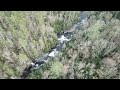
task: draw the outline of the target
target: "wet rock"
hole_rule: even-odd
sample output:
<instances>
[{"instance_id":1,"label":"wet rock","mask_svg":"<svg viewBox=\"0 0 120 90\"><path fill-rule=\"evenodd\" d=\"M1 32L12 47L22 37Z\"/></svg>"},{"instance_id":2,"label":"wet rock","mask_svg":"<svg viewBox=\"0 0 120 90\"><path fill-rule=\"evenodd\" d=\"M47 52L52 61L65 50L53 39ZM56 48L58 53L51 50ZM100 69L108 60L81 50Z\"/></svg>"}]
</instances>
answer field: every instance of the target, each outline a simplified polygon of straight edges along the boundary
<instances>
[{"instance_id":1,"label":"wet rock","mask_svg":"<svg viewBox=\"0 0 120 90\"><path fill-rule=\"evenodd\" d=\"M39 66L45 63L45 61L39 61L34 64L37 66Z\"/></svg>"}]
</instances>

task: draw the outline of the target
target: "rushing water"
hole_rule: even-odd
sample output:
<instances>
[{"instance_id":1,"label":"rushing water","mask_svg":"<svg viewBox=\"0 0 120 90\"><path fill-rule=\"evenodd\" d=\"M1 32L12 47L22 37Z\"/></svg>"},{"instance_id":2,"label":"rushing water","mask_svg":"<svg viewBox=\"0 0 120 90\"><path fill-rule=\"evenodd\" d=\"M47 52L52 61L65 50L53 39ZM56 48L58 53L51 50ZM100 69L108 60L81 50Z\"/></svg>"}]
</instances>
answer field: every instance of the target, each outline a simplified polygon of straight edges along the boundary
<instances>
[{"instance_id":1,"label":"rushing water","mask_svg":"<svg viewBox=\"0 0 120 90\"><path fill-rule=\"evenodd\" d=\"M32 64L27 68L25 68L25 69L22 76L21 75L21 79L25 79L33 70L37 69L41 66L46 63L50 60L52 59L50 58L53 58L58 55L59 51L62 50L64 43L69 42L72 38L74 34L74 30L78 29L78 30L83 27L86 23L87 17L87 15L85 11L82 11L80 15L80 22L79 22L73 26L70 30L67 31L62 34L58 34L58 41L57 46L51 49L51 51L49 51L49 53L42 55L44 56L38 59L36 59L34 63L30 63Z\"/></svg>"}]
</instances>

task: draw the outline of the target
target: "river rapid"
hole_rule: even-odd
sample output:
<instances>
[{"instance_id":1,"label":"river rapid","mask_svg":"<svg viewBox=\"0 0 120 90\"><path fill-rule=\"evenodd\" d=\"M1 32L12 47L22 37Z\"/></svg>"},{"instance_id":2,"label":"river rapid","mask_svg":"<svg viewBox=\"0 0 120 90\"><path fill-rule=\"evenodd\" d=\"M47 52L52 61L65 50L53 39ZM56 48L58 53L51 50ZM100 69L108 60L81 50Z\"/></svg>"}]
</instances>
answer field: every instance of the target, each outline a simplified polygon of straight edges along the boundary
<instances>
[{"instance_id":1,"label":"river rapid","mask_svg":"<svg viewBox=\"0 0 120 90\"><path fill-rule=\"evenodd\" d=\"M58 43L57 43L56 47L52 48L51 49L48 53L44 54L43 57L36 59L35 62L31 63L32 64L28 67L26 67L21 77L21 79L25 79L32 71L38 69L39 68L46 63L52 59L52 58L57 57L58 53L62 50L64 44L69 42L72 38L74 34L75 29L76 30L79 30L85 26L87 26L85 25L89 22L87 22L88 18L88 13L85 13L88 11L80 11L80 19L78 23L74 25L73 26L70 30L65 31L64 33L60 33L57 35L58 39Z\"/></svg>"}]
</instances>

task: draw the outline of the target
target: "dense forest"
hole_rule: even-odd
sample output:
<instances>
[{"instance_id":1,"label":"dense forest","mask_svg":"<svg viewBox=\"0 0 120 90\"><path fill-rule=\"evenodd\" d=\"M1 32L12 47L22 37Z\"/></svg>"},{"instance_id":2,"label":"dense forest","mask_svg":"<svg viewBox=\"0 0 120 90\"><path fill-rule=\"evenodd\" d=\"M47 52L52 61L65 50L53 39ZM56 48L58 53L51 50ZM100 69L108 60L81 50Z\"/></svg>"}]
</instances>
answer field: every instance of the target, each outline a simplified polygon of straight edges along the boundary
<instances>
[{"instance_id":1,"label":"dense forest","mask_svg":"<svg viewBox=\"0 0 120 90\"><path fill-rule=\"evenodd\" d=\"M72 25L73 24L78 21L80 12L76 11L1 11L0 14L0 78L10 78L11 76L14 77L18 78L22 73L25 68L26 67L33 61L34 61L35 58L40 57L46 52L49 51L50 48L55 46L57 42L57 34L58 32L62 32L63 30L67 30L68 27L69 29Z\"/></svg>"},{"instance_id":2,"label":"dense forest","mask_svg":"<svg viewBox=\"0 0 120 90\"><path fill-rule=\"evenodd\" d=\"M87 20L85 26L79 29L76 29L72 39L69 43L66 43L64 48L60 52L58 56L54 58L46 64L31 73L26 79L119 79L120 77L120 11L88 11L89 15L87 16ZM53 47L56 46L58 38L56 34L64 32L69 29L76 23L80 21L80 17L81 11L1 11L0 14L0 79L8 79L12 77L16 78L20 78L25 68L31 64L36 58L41 57Z\"/></svg>"}]
</instances>

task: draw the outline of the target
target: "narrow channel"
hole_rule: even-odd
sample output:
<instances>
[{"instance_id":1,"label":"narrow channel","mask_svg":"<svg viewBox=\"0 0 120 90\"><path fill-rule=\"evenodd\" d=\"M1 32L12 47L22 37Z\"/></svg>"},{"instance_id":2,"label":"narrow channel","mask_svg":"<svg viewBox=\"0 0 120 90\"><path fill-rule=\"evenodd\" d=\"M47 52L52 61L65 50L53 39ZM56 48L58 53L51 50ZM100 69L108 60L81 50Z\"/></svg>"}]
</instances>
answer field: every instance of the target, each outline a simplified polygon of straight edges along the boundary
<instances>
[{"instance_id":1,"label":"narrow channel","mask_svg":"<svg viewBox=\"0 0 120 90\"><path fill-rule=\"evenodd\" d=\"M85 12L87 11L81 11L80 14L80 21L76 24L69 30L68 30L65 32L61 34L59 34L57 35L58 39L58 43L57 43L56 47L52 48L49 52L43 55L43 57L36 59L35 62L31 63L31 65L29 67L25 68L25 69L21 77L21 79L26 79L27 77L32 71L37 69L49 61L53 58L57 56L60 50L61 51L62 50L64 43L65 43L69 42L72 38L74 34L75 29L76 30L80 30L85 24L86 26L86 22L88 18L88 13Z\"/></svg>"}]
</instances>

